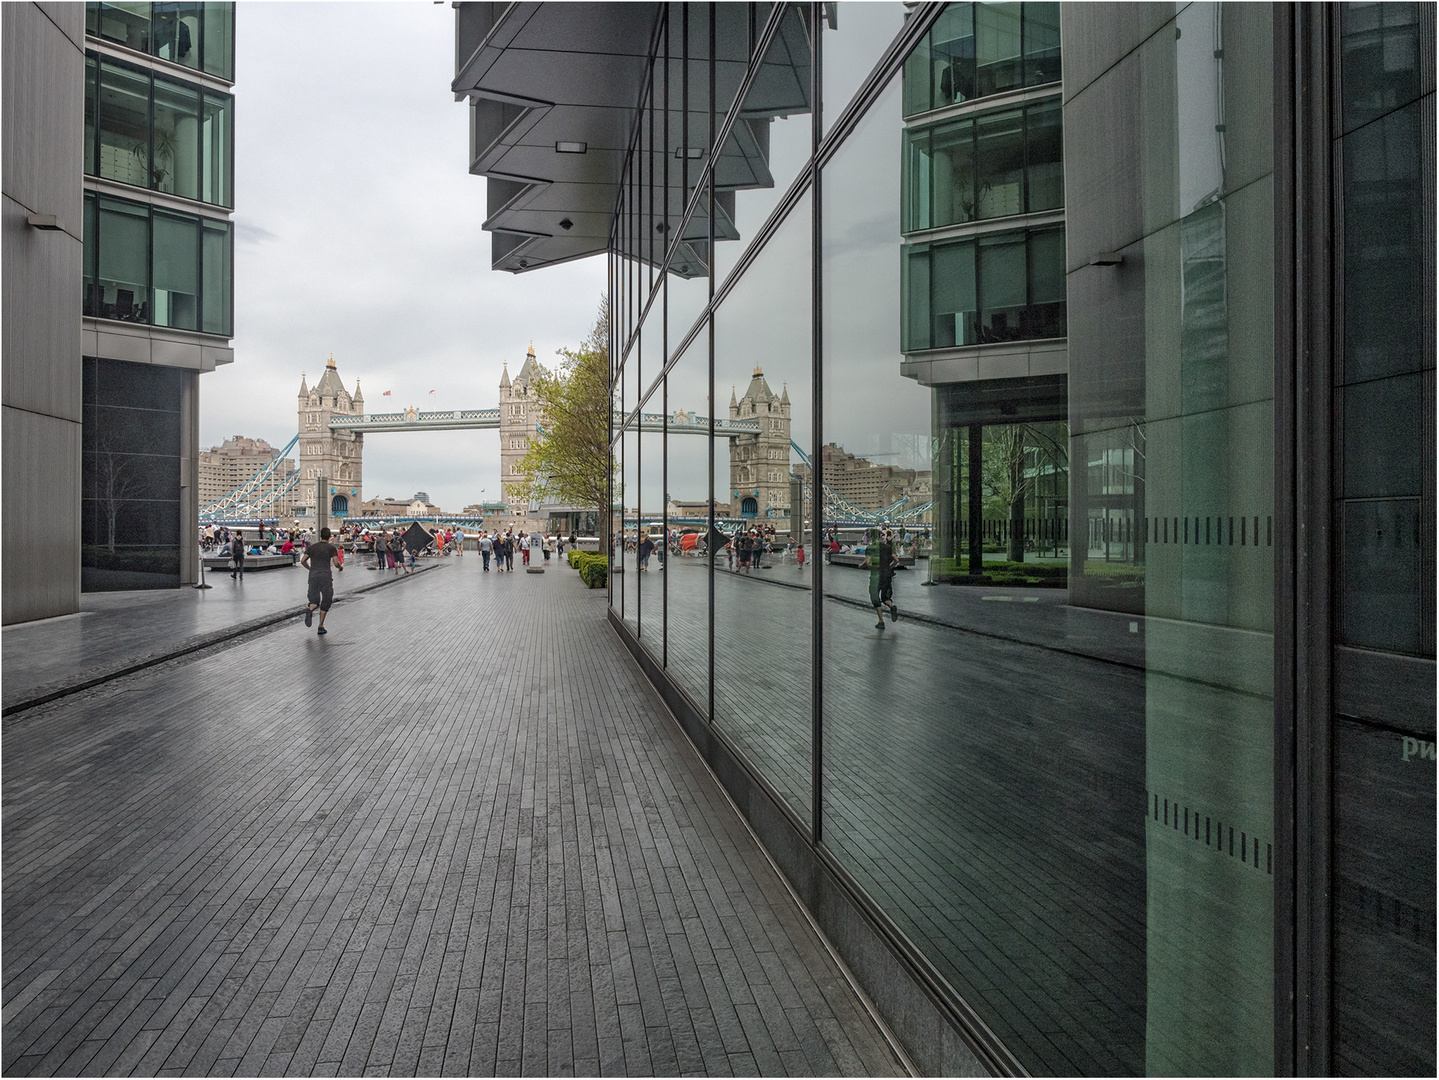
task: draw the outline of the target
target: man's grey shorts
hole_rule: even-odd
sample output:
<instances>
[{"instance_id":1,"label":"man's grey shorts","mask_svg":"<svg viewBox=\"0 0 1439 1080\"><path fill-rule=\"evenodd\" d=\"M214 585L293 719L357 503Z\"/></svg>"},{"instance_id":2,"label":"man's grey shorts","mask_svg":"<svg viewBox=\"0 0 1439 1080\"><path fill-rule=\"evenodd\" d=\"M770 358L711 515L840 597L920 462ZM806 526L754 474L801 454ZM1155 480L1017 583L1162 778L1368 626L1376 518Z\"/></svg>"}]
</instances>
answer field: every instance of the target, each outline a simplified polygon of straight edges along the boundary
<instances>
[{"instance_id":1,"label":"man's grey shorts","mask_svg":"<svg viewBox=\"0 0 1439 1080\"><path fill-rule=\"evenodd\" d=\"M311 577L309 581L307 602L316 605L319 610L326 611L330 610L333 599L333 578L318 579Z\"/></svg>"}]
</instances>

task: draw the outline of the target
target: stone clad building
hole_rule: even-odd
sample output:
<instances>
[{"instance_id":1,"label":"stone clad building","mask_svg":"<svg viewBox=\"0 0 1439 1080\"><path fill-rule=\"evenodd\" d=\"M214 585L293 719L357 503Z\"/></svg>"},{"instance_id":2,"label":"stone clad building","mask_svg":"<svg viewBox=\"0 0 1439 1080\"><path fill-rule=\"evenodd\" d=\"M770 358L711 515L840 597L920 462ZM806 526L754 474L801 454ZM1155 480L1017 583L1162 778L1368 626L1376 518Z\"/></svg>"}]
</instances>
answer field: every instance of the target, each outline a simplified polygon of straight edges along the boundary
<instances>
[{"instance_id":1,"label":"stone clad building","mask_svg":"<svg viewBox=\"0 0 1439 1080\"><path fill-rule=\"evenodd\" d=\"M265 440L234 435L218 446L200 451L198 476L199 502L202 507L219 499L250 481L279 451ZM257 497L283 487L298 468L293 459L286 459L277 466L262 490L256 493ZM293 510L296 494L292 491L281 497L277 503L266 509L266 516L289 516Z\"/></svg>"},{"instance_id":2,"label":"stone clad building","mask_svg":"<svg viewBox=\"0 0 1439 1080\"><path fill-rule=\"evenodd\" d=\"M760 431L755 435L739 436L731 440L730 469L731 506L742 518L763 517L777 528L787 528L790 509L790 475L791 405L786 386L777 396L769 386L758 365L744 395L737 400L733 387L728 417L732 420L758 420Z\"/></svg>"},{"instance_id":3,"label":"stone clad building","mask_svg":"<svg viewBox=\"0 0 1439 1080\"><path fill-rule=\"evenodd\" d=\"M333 431L328 426L331 414L358 415L364 414L364 401L358 380L353 396L343 387L332 354L322 376L312 389L307 386L303 374L297 405L300 439L300 493L295 500L298 505L312 505L315 495L314 482L320 478L328 478L330 491L323 493L329 500L329 515L340 517L349 515L351 505L358 507L362 499L362 468L363 434L347 430Z\"/></svg>"},{"instance_id":4,"label":"stone clad building","mask_svg":"<svg viewBox=\"0 0 1439 1080\"><path fill-rule=\"evenodd\" d=\"M531 503L515 494L514 486L523 479L518 467L543 418L538 402L531 395L531 380L540 368L531 342L520 370L512 381L506 362L499 385L499 423L502 497L507 509L508 524L524 523L527 531L545 528L545 522L530 512Z\"/></svg>"}]
</instances>

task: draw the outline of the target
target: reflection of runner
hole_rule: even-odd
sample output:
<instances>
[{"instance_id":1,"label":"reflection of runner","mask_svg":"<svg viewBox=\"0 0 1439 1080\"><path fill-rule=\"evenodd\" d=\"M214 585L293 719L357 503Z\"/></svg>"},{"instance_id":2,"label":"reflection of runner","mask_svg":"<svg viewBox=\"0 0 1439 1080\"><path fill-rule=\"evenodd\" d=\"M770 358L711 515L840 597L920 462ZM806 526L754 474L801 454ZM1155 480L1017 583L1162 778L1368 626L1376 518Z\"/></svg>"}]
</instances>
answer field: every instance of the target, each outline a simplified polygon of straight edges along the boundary
<instances>
[{"instance_id":1,"label":"reflection of runner","mask_svg":"<svg viewBox=\"0 0 1439 1080\"><path fill-rule=\"evenodd\" d=\"M893 601L893 573L898 560L894 552L892 537L887 531L882 540L878 529L870 529L866 538L866 552L863 566L870 570L869 594L871 604L874 608L877 620L876 628L882 630L886 628L883 619L884 607L890 608L891 621L898 621L899 611Z\"/></svg>"},{"instance_id":2,"label":"reflection of runner","mask_svg":"<svg viewBox=\"0 0 1439 1080\"><path fill-rule=\"evenodd\" d=\"M327 634L324 623L333 600L333 580L331 570L332 563L337 570L343 571L342 559L337 548L329 542L330 530L326 527L320 530L320 540L308 547L300 562L309 571L308 590L308 606L304 616L306 627L312 625L313 613L317 608L320 612L318 635Z\"/></svg>"}]
</instances>

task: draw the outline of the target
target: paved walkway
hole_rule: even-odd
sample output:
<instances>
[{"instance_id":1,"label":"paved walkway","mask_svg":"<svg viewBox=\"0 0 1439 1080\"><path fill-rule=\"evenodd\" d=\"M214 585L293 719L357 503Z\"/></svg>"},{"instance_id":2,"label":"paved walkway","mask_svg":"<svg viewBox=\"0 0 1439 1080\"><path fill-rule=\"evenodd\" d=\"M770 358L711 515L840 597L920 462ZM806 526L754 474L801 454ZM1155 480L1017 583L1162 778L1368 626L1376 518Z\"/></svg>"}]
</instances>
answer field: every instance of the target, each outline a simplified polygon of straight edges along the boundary
<instances>
[{"instance_id":1,"label":"paved walkway","mask_svg":"<svg viewBox=\"0 0 1439 1080\"><path fill-rule=\"evenodd\" d=\"M82 610L76 614L9 626L3 629L3 706L6 711L83 681L104 677L139 662L204 645L244 627L252 628L282 613L292 613L305 603L306 571L301 566L249 572L237 581L226 571L207 571L208 590L187 588L82 594ZM399 572L376 572L352 556L345 572L335 575L336 596L354 593L394 579ZM420 559L419 568L426 569L431 560Z\"/></svg>"},{"instance_id":2,"label":"paved walkway","mask_svg":"<svg viewBox=\"0 0 1439 1080\"><path fill-rule=\"evenodd\" d=\"M3 1070L8 1074L266 1075L561 1074L897 1074L900 1063L743 824L603 620L604 592L583 590L571 571L495 576L468 559L336 607L325 639L292 622L19 713L4 725ZM22 636L5 634L6 671Z\"/></svg>"}]
</instances>

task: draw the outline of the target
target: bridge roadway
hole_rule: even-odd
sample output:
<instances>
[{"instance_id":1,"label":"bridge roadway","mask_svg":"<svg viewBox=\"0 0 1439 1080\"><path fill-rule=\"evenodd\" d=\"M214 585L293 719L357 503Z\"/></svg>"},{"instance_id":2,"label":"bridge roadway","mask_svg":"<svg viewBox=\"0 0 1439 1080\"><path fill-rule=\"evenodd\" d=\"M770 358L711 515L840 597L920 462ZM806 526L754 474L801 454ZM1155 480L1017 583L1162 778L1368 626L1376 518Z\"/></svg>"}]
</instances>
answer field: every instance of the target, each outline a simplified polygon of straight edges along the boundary
<instances>
[{"instance_id":1,"label":"bridge roadway","mask_svg":"<svg viewBox=\"0 0 1439 1080\"><path fill-rule=\"evenodd\" d=\"M585 590L570 570L497 576L469 556L336 605L323 639L292 617L269 629L12 715L4 726L3 1072L7 1075L680 1075L897 1075L902 1065L762 852L604 619L605 592ZM202 603L242 593L224 578ZM5 670L23 640L6 630Z\"/></svg>"},{"instance_id":2,"label":"bridge roadway","mask_svg":"<svg viewBox=\"0 0 1439 1080\"><path fill-rule=\"evenodd\" d=\"M327 425L330 430L355 430L363 433L426 430L475 430L496 429L500 428L500 409L409 411L387 413L370 413L354 416L332 415ZM679 410L673 414L653 413L640 413L638 417L639 430L651 432L667 431L682 434L709 434L709 417L690 414ZM715 418L715 434L730 438L759 433L758 421ZM629 418L617 412L614 417L616 427L622 426Z\"/></svg>"}]
</instances>

